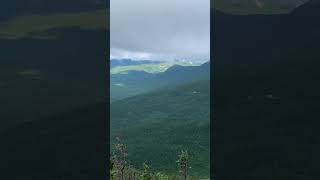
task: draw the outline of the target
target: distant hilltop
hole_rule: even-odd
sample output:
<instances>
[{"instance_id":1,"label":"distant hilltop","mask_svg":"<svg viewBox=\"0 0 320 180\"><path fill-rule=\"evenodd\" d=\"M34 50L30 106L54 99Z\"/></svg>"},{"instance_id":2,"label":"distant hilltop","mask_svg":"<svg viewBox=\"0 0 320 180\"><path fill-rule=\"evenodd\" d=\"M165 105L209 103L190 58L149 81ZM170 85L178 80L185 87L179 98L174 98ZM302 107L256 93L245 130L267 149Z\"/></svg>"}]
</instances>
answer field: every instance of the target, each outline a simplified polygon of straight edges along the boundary
<instances>
[{"instance_id":1,"label":"distant hilltop","mask_svg":"<svg viewBox=\"0 0 320 180\"><path fill-rule=\"evenodd\" d=\"M135 65L150 64L154 64L163 63L163 61L159 61L145 60L141 60L137 61L139 60L127 59L111 59L110 62L110 68L112 68L118 66L126 66Z\"/></svg>"},{"instance_id":2,"label":"distant hilltop","mask_svg":"<svg viewBox=\"0 0 320 180\"><path fill-rule=\"evenodd\" d=\"M149 73L158 73L163 72L170 68L171 67L176 65L181 66L200 66L202 63L196 61L184 60L163 61L146 60L142 60L122 59L111 59L110 62L110 70L111 74L126 74L130 71L143 71Z\"/></svg>"}]
</instances>

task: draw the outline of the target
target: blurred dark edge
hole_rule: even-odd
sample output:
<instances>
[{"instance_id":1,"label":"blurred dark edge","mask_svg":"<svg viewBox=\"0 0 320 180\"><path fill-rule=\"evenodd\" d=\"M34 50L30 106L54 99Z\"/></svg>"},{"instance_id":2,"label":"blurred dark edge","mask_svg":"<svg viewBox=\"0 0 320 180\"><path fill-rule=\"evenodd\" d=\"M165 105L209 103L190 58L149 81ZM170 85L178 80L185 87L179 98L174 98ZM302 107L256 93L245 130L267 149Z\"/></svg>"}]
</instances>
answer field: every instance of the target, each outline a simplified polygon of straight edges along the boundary
<instances>
[{"instance_id":1,"label":"blurred dark edge","mask_svg":"<svg viewBox=\"0 0 320 180\"><path fill-rule=\"evenodd\" d=\"M320 50L320 20L320 1L312 0L288 14L280 15L253 15L243 16L231 15L211 9L211 32L212 86L212 106L211 113L212 119L211 142L212 154L211 169L217 180L265 180L269 179L276 180L288 179L293 180L307 179L316 180L320 178L319 167L320 156L319 111L320 87L318 81L320 77L319 69Z\"/></svg>"},{"instance_id":2,"label":"blurred dark edge","mask_svg":"<svg viewBox=\"0 0 320 180\"><path fill-rule=\"evenodd\" d=\"M108 179L109 175L109 79L109 10L110 6L109 1L98 0L94 1L90 0L13 0L1 3L0 12L0 63L0 179L16 180L21 179L29 180L60 179ZM36 31L40 24L50 28L40 31ZM74 21L66 21L70 15L79 17ZM88 27L88 18L94 26L98 24L98 28ZM80 23L79 27L73 23ZM98 17L97 21L91 18ZM95 14L98 10L101 14ZM43 16L45 21L40 20ZM20 32L29 32L24 34Z\"/></svg>"}]
</instances>

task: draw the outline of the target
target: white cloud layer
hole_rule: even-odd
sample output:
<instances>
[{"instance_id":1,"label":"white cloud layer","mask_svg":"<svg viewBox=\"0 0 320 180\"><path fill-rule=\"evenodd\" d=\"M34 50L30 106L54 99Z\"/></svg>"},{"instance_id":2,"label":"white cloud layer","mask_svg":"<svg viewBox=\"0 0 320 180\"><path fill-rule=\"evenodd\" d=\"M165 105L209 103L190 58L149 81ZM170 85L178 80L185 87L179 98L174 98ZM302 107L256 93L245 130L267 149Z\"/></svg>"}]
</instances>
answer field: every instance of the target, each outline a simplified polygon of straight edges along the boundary
<instances>
[{"instance_id":1,"label":"white cloud layer","mask_svg":"<svg viewBox=\"0 0 320 180\"><path fill-rule=\"evenodd\" d=\"M134 52L121 49L113 48L111 48L110 53L110 59L129 59L127 58L138 60L152 59L152 54L144 52Z\"/></svg>"},{"instance_id":2,"label":"white cloud layer","mask_svg":"<svg viewBox=\"0 0 320 180\"><path fill-rule=\"evenodd\" d=\"M141 59L145 58L150 59L164 59L168 60L181 58L186 59L204 59L209 60L210 52L210 0L111 0L110 14L111 20L110 24L111 42L111 57L117 57L136 58Z\"/></svg>"}]
</instances>

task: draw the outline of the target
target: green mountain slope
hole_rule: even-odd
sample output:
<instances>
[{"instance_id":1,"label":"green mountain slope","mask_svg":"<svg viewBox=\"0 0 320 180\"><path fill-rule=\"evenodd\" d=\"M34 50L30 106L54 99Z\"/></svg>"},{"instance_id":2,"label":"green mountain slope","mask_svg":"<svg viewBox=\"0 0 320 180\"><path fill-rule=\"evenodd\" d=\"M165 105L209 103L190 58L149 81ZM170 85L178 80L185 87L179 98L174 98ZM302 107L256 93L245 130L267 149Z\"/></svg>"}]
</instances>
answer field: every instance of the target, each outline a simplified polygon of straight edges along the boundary
<instances>
[{"instance_id":1,"label":"green mountain slope","mask_svg":"<svg viewBox=\"0 0 320 180\"><path fill-rule=\"evenodd\" d=\"M210 81L200 81L191 84L163 89L158 91L129 98L111 103L111 145L115 142L115 138L119 137L123 143L127 145L129 153L129 159L131 163L139 168L143 162L147 162L155 169L168 172L176 172L176 159L181 150L187 149L191 156L191 167L190 172L195 175L209 176L209 162L210 116Z\"/></svg>"},{"instance_id":2,"label":"green mountain slope","mask_svg":"<svg viewBox=\"0 0 320 180\"><path fill-rule=\"evenodd\" d=\"M111 75L110 82L110 86L111 100L113 101L140 94L152 91L153 90L161 88L168 86L175 86L197 81L202 80L208 80L210 75L209 76L210 70L210 63L206 63L200 66L184 66L174 65L169 68L163 73L149 73L142 71L130 71L126 74L117 74Z\"/></svg>"}]
</instances>

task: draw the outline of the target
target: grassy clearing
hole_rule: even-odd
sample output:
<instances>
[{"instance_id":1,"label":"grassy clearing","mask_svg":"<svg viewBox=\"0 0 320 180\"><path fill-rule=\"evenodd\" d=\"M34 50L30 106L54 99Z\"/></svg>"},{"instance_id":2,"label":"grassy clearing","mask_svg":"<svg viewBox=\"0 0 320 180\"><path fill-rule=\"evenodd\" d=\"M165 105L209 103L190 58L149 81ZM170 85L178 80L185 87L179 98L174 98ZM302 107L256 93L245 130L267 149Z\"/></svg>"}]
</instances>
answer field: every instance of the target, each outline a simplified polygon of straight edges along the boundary
<instances>
[{"instance_id":1,"label":"grassy clearing","mask_svg":"<svg viewBox=\"0 0 320 180\"><path fill-rule=\"evenodd\" d=\"M146 64L140 65L122 66L118 66L116 67L111 69L111 74L125 74L129 71L144 71L150 73L158 73L166 71L168 68L172 66L171 64L167 63L163 63L159 64Z\"/></svg>"},{"instance_id":2,"label":"grassy clearing","mask_svg":"<svg viewBox=\"0 0 320 180\"><path fill-rule=\"evenodd\" d=\"M110 71L111 74L126 74L130 71L144 71L148 73L159 73L164 72L168 69L174 65L187 66L200 66L197 63L191 64L187 62L186 63L182 62L170 63L166 62L164 63L146 64L137 65L119 66L112 68Z\"/></svg>"}]
</instances>

